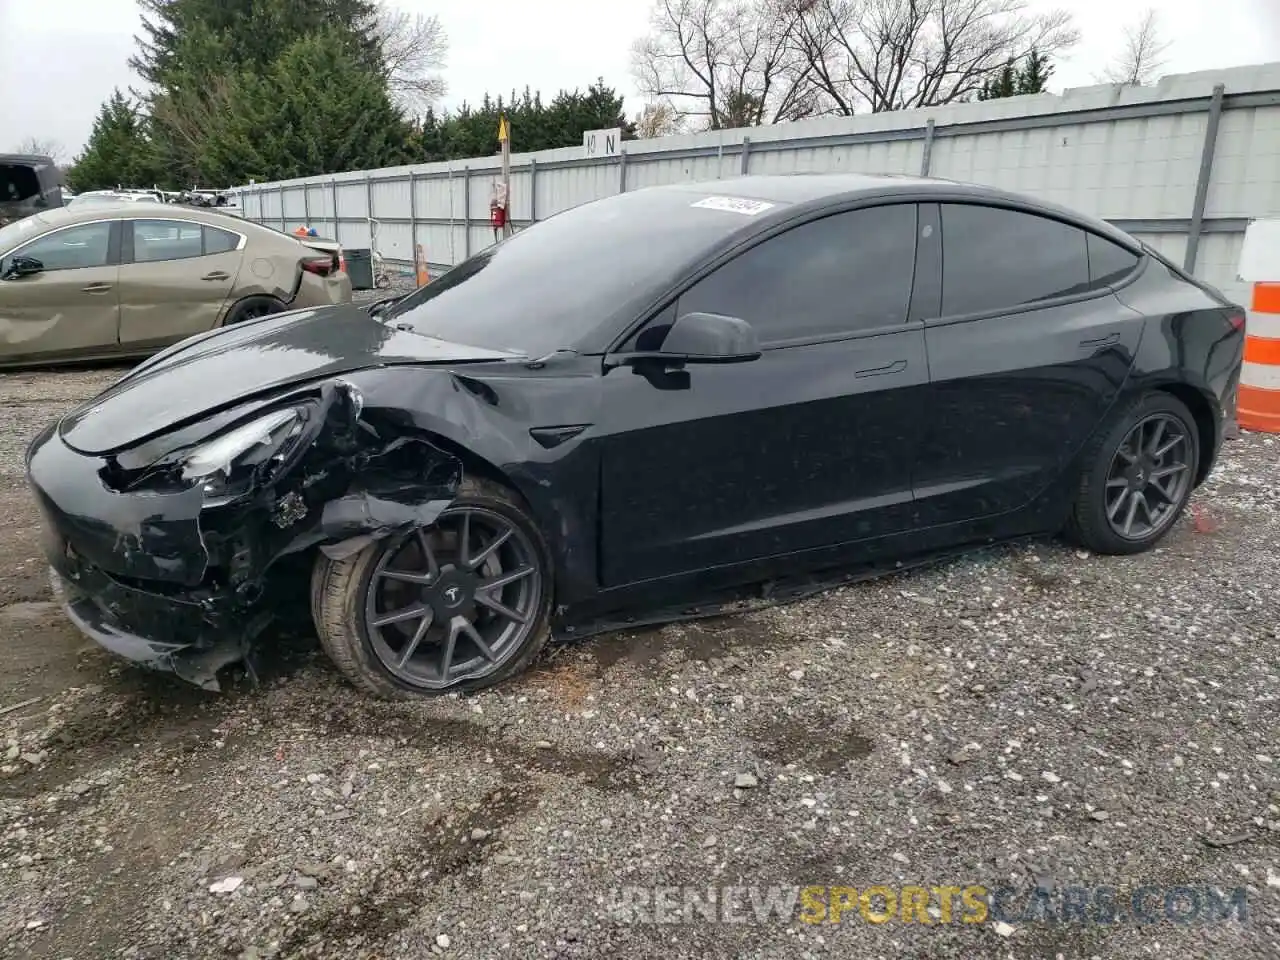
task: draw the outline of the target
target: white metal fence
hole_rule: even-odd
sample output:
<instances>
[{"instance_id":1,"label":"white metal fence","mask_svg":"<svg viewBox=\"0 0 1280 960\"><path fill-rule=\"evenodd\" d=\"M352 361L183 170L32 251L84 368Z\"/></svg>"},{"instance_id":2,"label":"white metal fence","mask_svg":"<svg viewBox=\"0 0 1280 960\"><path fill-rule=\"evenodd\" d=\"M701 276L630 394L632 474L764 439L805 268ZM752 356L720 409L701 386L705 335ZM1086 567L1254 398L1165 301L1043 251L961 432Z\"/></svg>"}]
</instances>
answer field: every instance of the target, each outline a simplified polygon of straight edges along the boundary
<instances>
[{"instance_id":1,"label":"white metal fence","mask_svg":"<svg viewBox=\"0 0 1280 960\"><path fill-rule=\"evenodd\" d=\"M1152 88L1100 86L1005 100L626 142L619 156L587 159L581 147L512 155L511 214L517 229L566 208L621 191L659 184L753 174L816 171L925 174L1017 190L1108 219L1238 298L1246 293L1236 281L1236 265L1245 226L1252 217L1280 216L1280 63L1168 77ZM289 231L304 223L352 248L370 246L370 218L379 222L377 248L389 261L412 262L414 244L421 244L433 266L451 266L494 241L487 217L490 186L500 174L499 156L292 180L237 188L244 217Z\"/></svg>"}]
</instances>

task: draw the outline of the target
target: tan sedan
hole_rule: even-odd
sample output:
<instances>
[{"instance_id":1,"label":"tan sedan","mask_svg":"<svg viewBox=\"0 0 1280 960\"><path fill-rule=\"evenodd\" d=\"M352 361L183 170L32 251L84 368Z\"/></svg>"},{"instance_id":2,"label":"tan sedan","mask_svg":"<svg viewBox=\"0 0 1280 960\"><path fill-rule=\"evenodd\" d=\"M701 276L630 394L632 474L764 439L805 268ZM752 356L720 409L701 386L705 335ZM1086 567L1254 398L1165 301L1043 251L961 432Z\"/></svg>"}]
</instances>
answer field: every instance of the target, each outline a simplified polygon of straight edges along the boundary
<instances>
[{"instance_id":1,"label":"tan sedan","mask_svg":"<svg viewBox=\"0 0 1280 960\"><path fill-rule=\"evenodd\" d=\"M255 223L211 211L155 203L124 201L48 210L0 228L0 367L82 360L140 358L196 333L285 310L350 303L353 290L336 242L287 235Z\"/></svg>"}]
</instances>

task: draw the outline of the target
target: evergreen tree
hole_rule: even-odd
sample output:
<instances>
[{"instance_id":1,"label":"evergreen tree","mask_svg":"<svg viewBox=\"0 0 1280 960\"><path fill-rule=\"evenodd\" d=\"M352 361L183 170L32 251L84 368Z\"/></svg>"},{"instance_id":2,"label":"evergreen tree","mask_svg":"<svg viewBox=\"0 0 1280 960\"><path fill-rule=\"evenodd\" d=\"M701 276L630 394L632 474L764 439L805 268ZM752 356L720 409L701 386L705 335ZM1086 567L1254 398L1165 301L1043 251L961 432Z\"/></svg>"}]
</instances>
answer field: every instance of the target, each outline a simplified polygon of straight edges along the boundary
<instances>
[{"instance_id":1,"label":"evergreen tree","mask_svg":"<svg viewBox=\"0 0 1280 960\"><path fill-rule=\"evenodd\" d=\"M1011 58L1001 70L986 80L977 95L977 100L984 101L1017 96L1020 92L1018 88L1019 76L1014 62Z\"/></svg>"},{"instance_id":2,"label":"evergreen tree","mask_svg":"<svg viewBox=\"0 0 1280 960\"><path fill-rule=\"evenodd\" d=\"M1033 49L1020 65L1011 57L997 73L987 79L977 94L977 99L982 101L1047 92L1047 86L1054 69L1048 57Z\"/></svg>"},{"instance_id":3,"label":"evergreen tree","mask_svg":"<svg viewBox=\"0 0 1280 960\"><path fill-rule=\"evenodd\" d=\"M199 158L200 176L211 183L243 182L249 178L268 181L398 165L412 159L409 143L410 128L391 103L383 79L365 69L360 51L349 36L331 28L299 39L288 46L263 76L244 71L237 77L213 126L206 131Z\"/></svg>"},{"instance_id":4,"label":"evergreen tree","mask_svg":"<svg viewBox=\"0 0 1280 960\"><path fill-rule=\"evenodd\" d=\"M147 83L164 88L184 78L206 76L210 63L204 56L193 59L189 38L198 31L206 35L201 48L206 49L211 42L219 52L218 71L248 69L264 73L282 50L299 38L327 28L349 33L356 40L359 59L370 71L381 72L383 66L375 33L376 5L372 0L138 0L143 13L143 35L136 37L139 50L130 60L130 65Z\"/></svg>"},{"instance_id":5,"label":"evergreen tree","mask_svg":"<svg viewBox=\"0 0 1280 960\"><path fill-rule=\"evenodd\" d=\"M1033 49L1020 70L1018 82L1020 92L1024 94L1034 94L1047 92L1048 83L1052 75L1054 68L1047 55L1040 54L1037 50Z\"/></svg>"},{"instance_id":6,"label":"evergreen tree","mask_svg":"<svg viewBox=\"0 0 1280 960\"><path fill-rule=\"evenodd\" d=\"M148 136L146 117L117 88L101 107L84 150L67 173L67 182L76 191L109 189L121 184L133 185L142 184L149 185L162 180Z\"/></svg>"},{"instance_id":7,"label":"evergreen tree","mask_svg":"<svg viewBox=\"0 0 1280 960\"><path fill-rule=\"evenodd\" d=\"M477 109L464 102L454 113L429 111L423 118L417 138L421 149L420 160L433 161L493 155L501 148L497 138L500 114L505 112L510 126L513 152L527 152L581 145L584 132L594 129L621 128L623 139L635 139L635 124L626 118L622 99L613 88L607 87L601 77L584 91L562 91L548 104L544 104L541 94L526 88L520 95L513 91L509 99L485 95Z\"/></svg>"}]
</instances>

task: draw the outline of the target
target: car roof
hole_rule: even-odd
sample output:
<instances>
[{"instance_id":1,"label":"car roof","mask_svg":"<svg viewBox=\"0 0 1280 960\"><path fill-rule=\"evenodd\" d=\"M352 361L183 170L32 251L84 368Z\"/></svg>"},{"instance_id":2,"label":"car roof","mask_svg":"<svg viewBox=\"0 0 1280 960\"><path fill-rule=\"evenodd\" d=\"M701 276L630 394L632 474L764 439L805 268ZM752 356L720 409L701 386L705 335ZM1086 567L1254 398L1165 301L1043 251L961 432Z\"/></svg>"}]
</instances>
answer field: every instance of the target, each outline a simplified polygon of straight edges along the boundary
<instances>
[{"instance_id":1,"label":"car roof","mask_svg":"<svg viewBox=\"0 0 1280 960\"><path fill-rule=\"evenodd\" d=\"M216 226L231 222L248 224L252 223L214 210L141 200L119 199L115 196L110 196L97 203L58 207L43 211L38 215L42 221L51 227L72 224L79 221L99 219L114 214L126 216L130 219L144 218L167 219L187 219ZM77 197L91 196L93 194L81 194Z\"/></svg>"},{"instance_id":2,"label":"car roof","mask_svg":"<svg viewBox=\"0 0 1280 960\"><path fill-rule=\"evenodd\" d=\"M793 174L747 175L711 181L698 181L666 185L648 189L681 191L688 193L709 193L713 187L715 192L778 203L804 203L828 199L832 200L860 193L873 194L882 192L887 188L928 185L942 181L905 175L871 174L791 173Z\"/></svg>"},{"instance_id":3,"label":"car roof","mask_svg":"<svg viewBox=\"0 0 1280 960\"><path fill-rule=\"evenodd\" d=\"M787 219L806 208L815 210L865 199L899 196L919 202L967 201L1009 206L1054 217L1093 231L1135 251L1142 247L1137 240L1103 220L1054 203L989 185L938 178L898 174L832 173L789 173L764 175L745 175L711 181L697 181L643 188L642 192L664 193L701 194L759 200L777 205L780 209L758 218L761 226L772 221Z\"/></svg>"},{"instance_id":4,"label":"car roof","mask_svg":"<svg viewBox=\"0 0 1280 960\"><path fill-rule=\"evenodd\" d=\"M954 198L960 197L1000 202L1031 209L1038 209L1075 220L1093 220L1076 211L1018 193L987 185L939 178L897 174L827 173L791 173L764 175L746 175L712 181L696 181L652 187L644 190L726 195L790 205L809 204L820 206L830 203L897 194L908 194L926 200L931 196Z\"/></svg>"},{"instance_id":5,"label":"car roof","mask_svg":"<svg viewBox=\"0 0 1280 960\"><path fill-rule=\"evenodd\" d=\"M54 162L50 156L18 154L0 154L0 163L7 164L15 164L48 165Z\"/></svg>"}]
</instances>

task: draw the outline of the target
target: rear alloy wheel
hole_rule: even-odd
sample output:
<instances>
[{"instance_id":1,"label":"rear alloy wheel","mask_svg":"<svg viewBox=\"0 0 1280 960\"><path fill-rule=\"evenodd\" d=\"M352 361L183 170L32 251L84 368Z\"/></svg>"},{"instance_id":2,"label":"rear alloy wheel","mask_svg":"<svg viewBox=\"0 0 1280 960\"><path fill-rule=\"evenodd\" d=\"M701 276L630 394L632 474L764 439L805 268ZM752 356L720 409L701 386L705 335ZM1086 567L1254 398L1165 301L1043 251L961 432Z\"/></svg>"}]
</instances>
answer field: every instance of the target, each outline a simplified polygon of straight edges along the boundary
<instances>
[{"instance_id":1,"label":"rear alloy wheel","mask_svg":"<svg viewBox=\"0 0 1280 960\"><path fill-rule=\"evenodd\" d=\"M1096 443L1079 490L1068 527L1071 538L1098 553L1131 554L1148 550L1168 533L1184 509L1193 489L1199 462L1199 439L1194 421L1184 404L1168 394L1155 393L1144 396Z\"/></svg>"},{"instance_id":2,"label":"rear alloy wheel","mask_svg":"<svg viewBox=\"0 0 1280 960\"><path fill-rule=\"evenodd\" d=\"M283 312L286 308L282 302L272 297L263 295L247 297L235 304L229 312L223 326L229 326L277 313Z\"/></svg>"},{"instance_id":3,"label":"rear alloy wheel","mask_svg":"<svg viewBox=\"0 0 1280 960\"><path fill-rule=\"evenodd\" d=\"M343 562L319 558L313 578L313 611L322 644L343 673L359 687L380 696L423 696L488 687L524 669L547 641L550 604L547 553L537 529L510 492L494 484L468 479L458 497L431 526L375 543Z\"/></svg>"}]
</instances>

